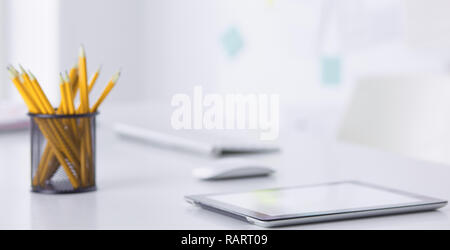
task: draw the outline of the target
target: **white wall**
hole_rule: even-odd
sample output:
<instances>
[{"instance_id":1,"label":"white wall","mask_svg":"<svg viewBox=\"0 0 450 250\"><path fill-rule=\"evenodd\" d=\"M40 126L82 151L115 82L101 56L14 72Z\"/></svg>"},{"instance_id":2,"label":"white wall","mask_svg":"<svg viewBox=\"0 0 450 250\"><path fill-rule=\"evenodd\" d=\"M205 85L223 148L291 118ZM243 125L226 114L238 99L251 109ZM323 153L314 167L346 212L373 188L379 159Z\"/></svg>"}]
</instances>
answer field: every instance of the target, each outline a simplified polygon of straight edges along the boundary
<instances>
[{"instance_id":1,"label":"white wall","mask_svg":"<svg viewBox=\"0 0 450 250\"><path fill-rule=\"evenodd\" d=\"M181 92L190 93L195 85L203 85L208 91L223 92L264 92L281 94L283 102L299 103L335 99L342 100L351 92L356 77L366 74L378 74L398 72L432 71L440 67L435 59L408 49L398 31L400 26L395 18L403 11L403 0L343 0L337 2L346 4L346 15L340 17L345 29L340 28L345 37L339 38L352 48L359 47L356 51L347 48L343 49L343 82L336 86L325 86L320 83L318 33L322 1L312 0L295 1L291 0L188 0L3 0L8 6L7 21L14 30L7 30L9 37L6 41L9 53L8 61L14 63L20 62L34 70L49 91L56 95L58 89L53 87L58 80L58 72L70 68L76 61L79 44L84 44L88 54L89 69L91 74L102 64L103 69L96 95L118 68L123 67L123 77L112 95L109 102L142 99L161 99L168 103L173 94ZM235 56L228 56L222 40L227 31L237 29L243 41L242 51Z\"/></svg>"},{"instance_id":2,"label":"white wall","mask_svg":"<svg viewBox=\"0 0 450 250\"><path fill-rule=\"evenodd\" d=\"M294 99L301 98L306 99L320 94L321 86L316 84L316 64L311 62L315 57L316 27L318 23L319 1L280 1L275 5L259 0L240 1L236 0L109 0L60 0L60 19L59 34L61 70L72 66L76 58L76 54L79 44L83 43L87 49L90 69L92 73L101 63L105 66L99 82L103 84L118 67L123 67L123 78L110 99L114 101L142 99L161 99L168 103L175 93L184 92L191 93L194 85L204 85L209 91L234 92L258 92L281 93ZM242 52L232 59L226 54L222 40L227 31L235 28L241 33L244 44ZM306 84L309 91L304 91Z\"/></svg>"},{"instance_id":3,"label":"white wall","mask_svg":"<svg viewBox=\"0 0 450 250\"><path fill-rule=\"evenodd\" d=\"M59 99L59 73L70 68L76 63L80 44L84 44L88 54L89 73L93 74L101 64L103 68L102 73L99 79L99 86L94 90L97 96L114 72L122 68L124 73L120 83L112 94L110 99L119 101L143 98L147 95L147 83L143 79L150 73L148 69L143 63L144 54L142 52L142 17L146 15L145 10L141 7L147 1L134 0L2 0L8 10L5 17L8 37L5 46L7 50L6 61L15 65L20 63L27 68L32 69L49 95L53 102L57 103ZM17 92L9 88L14 99L19 99Z\"/></svg>"},{"instance_id":4,"label":"white wall","mask_svg":"<svg viewBox=\"0 0 450 250\"><path fill-rule=\"evenodd\" d=\"M320 94L321 85L316 85L316 76L315 52L316 28L318 20L319 1L274 1L278 4L271 4L267 1L255 0L242 1L234 0L98 0L6 0L10 6L10 26L14 27L8 46L11 50L9 61L22 64L36 71L41 80L51 86L57 79L58 72L69 68L75 63L79 45L84 44L87 50L90 73L103 63L103 71L99 81L100 85L108 80L117 68L123 67L123 77L110 99L118 101L150 98L168 100L174 94L180 92L191 92L194 85L202 85L211 91L250 92L274 92L305 99ZM241 33L244 44L242 53L231 59L226 53L221 40L227 31L234 28ZM41 34L36 41L30 42L32 34ZM41 10L35 13L30 9ZM49 91L56 91L48 86ZM50 55L43 58L42 54Z\"/></svg>"},{"instance_id":5,"label":"white wall","mask_svg":"<svg viewBox=\"0 0 450 250\"><path fill-rule=\"evenodd\" d=\"M146 15L141 18L146 25L143 33L144 49L146 64L149 68L150 94L167 100L174 94L180 92L191 93L194 85L204 85L209 91L230 92L265 92L281 94L283 103L334 102L343 103L351 93L358 77L367 74L401 73L436 70L441 62L435 61L427 55L419 54L408 48L403 39L403 27L404 0L351 0L329 1L303 0L298 1L284 0L269 1L257 0L161 0L146 1ZM320 51L319 32L323 2L337 2L339 10L338 19L331 22L339 22L339 36L332 38L340 41L330 41L337 43L341 42L341 54L343 62L342 82L335 86L326 86L321 83L319 61ZM234 57L229 57L223 47L221 40L225 33L235 27L240 33L245 45L240 53Z\"/></svg>"},{"instance_id":6,"label":"white wall","mask_svg":"<svg viewBox=\"0 0 450 250\"><path fill-rule=\"evenodd\" d=\"M147 86L152 83L146 78L153 73L151 69L143 64L144 58L142 51L142 37L144 21L143 17L147 14L142 7L147 1L137 0L61 0L60 5L60 13L59 42L60 70L67 69L73 66L76 61L80 44L84 44L87 52L89 73L92 75L100 65L104 65L95 93L99 94L114 73L121 68L123 69L122 78L109 99L113 101L130 100L142 98L147 95Z\"/></svg>"},{"instance_id":7,"label":"white wall","mask_svg":"<svg viewBox=\"0 0 450 250\"><path fill-rule=\"evenodd\" d=\"M5 16L4 1L2 0L0 2L0 102L2 99L6 99L8 90L7 87L7 78L5 73L4 72L5 66L6 68L5 55L5 43L4 45L5 34L4 30L5 26Z\"/></svg>"},{"instance_id":8,"label":"white wall","mask_svg":"<svg viewBox=\"0 0 450 250\"><path fill-rule=\"evenodd\" d=\"M59 20L58 18L59 0L4 0L6 10L6 32L7 36L5 40L7 51L6 59L8 63L16 65L20 63L26 68L32 70L39 80L45 90L53 101L57 98L59 78L58 77L58 68L59 62L58 53L59 49L58 36L59 38L58 30ZM10 88L14 99L20 98L17 93Z\"/></svg>"},{"instance_id":9,"label":"white wall","mask_svg":"<svg viewBox=\"0 0 450 250\"><path fill-rule=\"evenodd\" d=\"M320 89L320 85L316 85L316 66L314 61L316 54L317 27L319 19L320 1L274 1L273 5L269 1L255 0L192 0L188 1L178 0L166 0L162 1L147 1L147 14L143 19L147 25L145 42L153 45L146 47L146 65L150 66L152 94L157 93L166 100L176 93L180 92L191 93L194 85L203 85L210 91L251 93L258 92L280 93L293 99L307 99ZM237 29L244 43L242 52L231 58L226 52L222 41L223 37L231 29Z\"/></svg>"}]
</instances>

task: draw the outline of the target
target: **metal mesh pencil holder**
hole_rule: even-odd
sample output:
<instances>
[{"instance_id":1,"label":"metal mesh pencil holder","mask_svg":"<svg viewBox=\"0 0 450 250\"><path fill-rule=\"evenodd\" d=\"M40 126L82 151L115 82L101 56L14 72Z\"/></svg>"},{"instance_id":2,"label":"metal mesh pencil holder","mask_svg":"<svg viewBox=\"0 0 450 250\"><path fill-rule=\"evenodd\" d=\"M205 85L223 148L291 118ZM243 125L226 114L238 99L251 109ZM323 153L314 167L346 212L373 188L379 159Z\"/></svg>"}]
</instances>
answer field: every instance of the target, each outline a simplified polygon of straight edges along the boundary
<instances>
[{"instance_id":1,"label":"metal mesh pencil holder","mask_svg":"<svg viewBox=\"0 0 450 250\"><path fill-rule=\"evenodd\" d=\"M96 177L95 173L96 161L96 117L98 113L91 114L69 115L51 115L29 114L31 121L31 173L32 191L38 193L57 194L78 193L96 191Z\"/></svg>"}]
</instances>

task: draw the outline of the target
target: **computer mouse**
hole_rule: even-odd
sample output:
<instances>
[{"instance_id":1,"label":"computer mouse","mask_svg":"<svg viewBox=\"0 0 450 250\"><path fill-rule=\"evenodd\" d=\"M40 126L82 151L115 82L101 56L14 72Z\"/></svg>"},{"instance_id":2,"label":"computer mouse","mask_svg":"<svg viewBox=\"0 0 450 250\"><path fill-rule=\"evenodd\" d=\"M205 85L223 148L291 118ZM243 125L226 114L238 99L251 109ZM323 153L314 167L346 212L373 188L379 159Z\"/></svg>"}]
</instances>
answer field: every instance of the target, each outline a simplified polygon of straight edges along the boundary
<instances>
[{"instance_id":1,"label":"computer mouse","mask_svg":"<svg viewBox=\"0 0 450 250\"><path fill-rule=\"evenodd\" d=\"M193 175L197 178L203 180L224 180L229 179L244 178L266 176L273 174L275 170L271 168L260 163L254 162L244 159L222 159L214 162L207 166L195 169L194 168Z\"/></svg>"}]
</instances>

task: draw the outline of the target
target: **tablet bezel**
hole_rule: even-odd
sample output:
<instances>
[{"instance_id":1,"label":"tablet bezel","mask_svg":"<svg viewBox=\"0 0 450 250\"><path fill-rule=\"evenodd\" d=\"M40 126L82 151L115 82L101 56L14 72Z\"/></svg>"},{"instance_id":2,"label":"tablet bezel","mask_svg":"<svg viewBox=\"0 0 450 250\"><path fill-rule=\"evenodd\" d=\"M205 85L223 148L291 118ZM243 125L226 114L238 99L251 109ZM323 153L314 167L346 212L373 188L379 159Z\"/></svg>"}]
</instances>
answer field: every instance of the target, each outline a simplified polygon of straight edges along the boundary
<instances>
[{"instance_id":1,"label":"tablet bezel","mask_svg":"<svg viewBox=\"0 0 450 250\"><path fill-rule=\"evenodd\" d=\"M197 205L204 206L225 212L227 213L245 218L251 218L265 222L294 219L334 215L383 210L390 209L398 209L429 205L447 204L447 201L393 189L371 184L357 181L343 181L341 182L335 182L312 185L306 185L290 187L268 189L256 191L268 191L290 189L304 188L335 185L352 184L385 191L413 198L419 200L416 202L397 204L389 204L378 206L336 210L320 212L289 214L276 216L272 216L233 205L208 198L208 197L213 196L244 193L246 192L240 192L216 194L198 195L185 197L188 201L196 203Z\"/></svg>"}]
</instances>

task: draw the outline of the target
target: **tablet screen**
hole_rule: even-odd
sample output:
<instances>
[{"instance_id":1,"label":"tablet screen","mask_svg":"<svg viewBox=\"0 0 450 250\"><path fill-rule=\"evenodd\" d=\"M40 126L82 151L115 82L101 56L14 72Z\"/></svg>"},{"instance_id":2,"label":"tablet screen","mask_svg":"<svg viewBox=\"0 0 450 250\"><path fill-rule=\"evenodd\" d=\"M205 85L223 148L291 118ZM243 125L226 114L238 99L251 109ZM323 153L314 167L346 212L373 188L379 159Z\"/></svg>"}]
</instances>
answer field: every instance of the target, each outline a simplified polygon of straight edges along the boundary
<instances>
[{"instance_id":1,"label":"tablet screen","mask_svg":"<svg viewBox=\"0 0 450 250\"><path fill-rule=\"evenodd\" d=\"M208 196L209 199L271 216L281 216L289 214L302 214L321 213L332 211L354 209L392 205L392 206L409 203L420 202L418 198L408 196L386 190L374 188L349 182L350 183L339 183L320 186L300 187L296 188L267 190L244 193Z\"/></svg>"}]
</instances>

